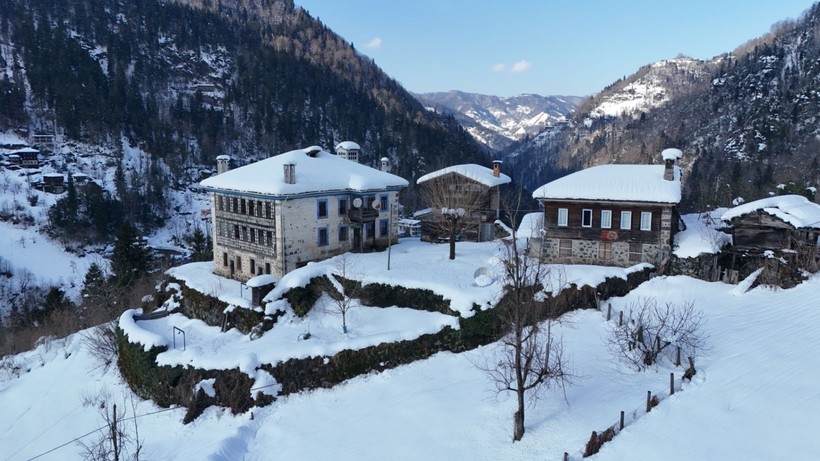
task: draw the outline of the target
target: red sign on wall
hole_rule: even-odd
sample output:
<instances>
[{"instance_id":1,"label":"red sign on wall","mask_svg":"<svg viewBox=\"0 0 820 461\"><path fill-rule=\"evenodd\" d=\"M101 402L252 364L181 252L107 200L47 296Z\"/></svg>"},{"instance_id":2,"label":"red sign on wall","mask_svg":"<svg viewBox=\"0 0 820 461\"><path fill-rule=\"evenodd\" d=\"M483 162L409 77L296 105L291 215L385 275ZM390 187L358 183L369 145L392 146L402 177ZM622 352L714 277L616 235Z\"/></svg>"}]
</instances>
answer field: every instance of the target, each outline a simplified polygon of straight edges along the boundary
<instances>
[{"instance_id":1,"label":"red sign on wall","mask_svg":"<svg viewBox=\"0 0 820 461\"><path fill-rule=\"evenodd\" d=\"M606 240L613 241L618 239L618 232L613 230L603 230L601 234L601 238L602 240Z\"/></svg>"}]
</instances>

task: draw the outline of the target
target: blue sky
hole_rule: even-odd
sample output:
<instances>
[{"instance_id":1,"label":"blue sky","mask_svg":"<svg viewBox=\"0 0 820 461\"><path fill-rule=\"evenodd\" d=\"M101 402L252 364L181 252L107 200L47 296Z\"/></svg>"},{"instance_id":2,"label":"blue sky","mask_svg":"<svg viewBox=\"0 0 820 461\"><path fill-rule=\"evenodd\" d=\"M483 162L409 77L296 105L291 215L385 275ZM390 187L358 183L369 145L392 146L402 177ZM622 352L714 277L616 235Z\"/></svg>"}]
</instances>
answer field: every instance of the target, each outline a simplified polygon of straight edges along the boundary
<instances>
[{"instance_id":1,"label":"blue sky","mask_svg":"<svg viewBox=\"0 0 820 461\"><path fill-rule=\"evenodd\" d=\"M731 50L747 41L766 34L774 23L799 17L813 2L806 0L685 0L681 1L643 0L572 1L568 0L295 0L296 4L303 7L367 56L410 91L423 92L457 90L503 96L530 93L546 95L588 95L652 62L673 58L680 53L704 60Z\"/></svg>"}]
</instances>

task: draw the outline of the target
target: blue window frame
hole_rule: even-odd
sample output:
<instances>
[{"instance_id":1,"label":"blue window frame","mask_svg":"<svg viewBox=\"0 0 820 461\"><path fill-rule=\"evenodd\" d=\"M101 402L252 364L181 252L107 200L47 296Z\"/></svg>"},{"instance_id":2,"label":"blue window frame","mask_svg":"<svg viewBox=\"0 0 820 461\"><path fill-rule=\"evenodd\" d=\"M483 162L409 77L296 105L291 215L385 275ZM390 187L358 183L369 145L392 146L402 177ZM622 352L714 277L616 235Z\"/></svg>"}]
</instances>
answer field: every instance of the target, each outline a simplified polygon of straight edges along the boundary
<instances>
[{"instance_id":1,"label":"blue window frame","mask_svg":"<svg viewBox=\"0 0 820 461\"><path fill-rule=\"evenodd\" d=\"M317 200L317 219L321 219L329 217L328 216L328 206L327 199L321 199Z\"/></svg>"},{"instance_id":2,"label":"blue window frame","mask_svg":"<svg viewBox=\"0 0 820 461\"><path fill-rule=\"evenodd\" d=\"M376 222L372 221L364 224L364 237L365 239L375 237L375 223Z\"/></svg>"},{"instance_id":3,"label":"blue window frame","mask_svg":"<svg viewBox=\"0 0 820 461\"><path fill-rule=\"evenodd\" d=\"M340 242L344 242L348 241L349 236L348 233L348 226L346 225L340 225L339 228L338 238Z\"/></svg>"},{"instance_id":4,"label":"blue window frame","mask_svg":"<svg viewBox=\"0 0 820 461\"><path fill-rule=\"evenodd\" d=\"M339 216L344 216L347 214L348 210L348 199L346 198L339 198L338 201L338 212Z\"/></svg>"},{"instance_id":5,"label":"blue window frame","mask_svg":"<svg viewBox=\"0 0 820 461\"><path fill-rule=\"evenodd\" d=\"M380 237L387 237L389 232L389 221L386 219L382 219L379 221Z\"/></svg>"},{"instance_id":6,"label":"blue window frame","mask_svg":"<svg viewBox=\"0 0 820 461\"><path fill-rule=\"evenodd\" d=\"M329 243L328 232L328 228L326 227L325 227L318 228L317 242L318 246L327 246Z\"/></svg>"},{"instance_id":7,"label":"blue window frame","mask_svg":"<svg viewBox=\"0 0 820 461\"><path fill-rule=\"evenodd\" d=\"M379 198L380 202L380 212L385 212L389 211L389 195L385 194L381 194Z\"/></svg>"}]
</instances>

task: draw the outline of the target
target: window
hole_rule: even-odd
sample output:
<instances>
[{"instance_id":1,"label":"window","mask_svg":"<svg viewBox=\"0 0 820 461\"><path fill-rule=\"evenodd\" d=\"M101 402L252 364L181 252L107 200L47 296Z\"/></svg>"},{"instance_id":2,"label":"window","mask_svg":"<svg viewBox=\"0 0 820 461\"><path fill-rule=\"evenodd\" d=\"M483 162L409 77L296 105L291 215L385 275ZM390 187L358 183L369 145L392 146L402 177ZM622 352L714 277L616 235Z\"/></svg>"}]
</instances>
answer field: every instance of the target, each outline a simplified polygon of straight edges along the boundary
<instances>
[{"instance_id":1,"label":"window","mask_svg":"<svg viewBox=\"0 0 820 461\"><path fill-rule=\"evenodd\" d=\"M642 262L642 249L640 243L629 243L629 262Z\"/></svg>"},{"instance_id":2,"label":"window","mask_svg":"<svg viewBox=\"0 0 820 461\"><path fill-rule=\"evenodd\" d=\"M232 203L232 207L230 211L236 213L238 212L238 199L235 197L233 197L231 201Z\"/></svg>"},{"instance_id":3,"label":"window","mask_svg":"<svg viewBox=\"0 0 820 461\"><path fill-rule=\"evenodd\" d=\"M240 234L239 225L235 224L233 226L233 232L235 240L240 238Z\"/></svg>"},{"instance_id":4,"label":"window","mask_svg":"<svg viewBox=\"0 0 820 461\"><path fill-rule=\"evenodd\" d=\"M645 231L650 231L651 229L652 213L650 212L641 212L640 223L640 230Z\"/></svg>"},{"instance_id":5,"label":"window","mask_svg":"<svg viewBox=\"0 0 820 461\"><path fill-rule=\"evenodd\" d=\"M601 210L601 228L606 229L610 229L612 226L612 211L610 210Z\"/></svg>"},{"instance_id":6,"label":"window","mask_svg":"<svg viewBox=\"0 0 820 461\"><path fill-rule=\"evenodd\" d=\"M242 241L248 241L248 229L246 226L242 226Z\"/></svg>"},{"instance_id":7,"label":"window","mask_svg":"<svg viewBox=\"0 0 820 461\"><path fill-rule=\"evenodd\" d=\"M386 219L382 219L379 221L380 233L380 237L384 237L388 236L389 232L389 221Z\"/></svg>"},{"instance_id":8,"label":"window","mask_svg":"<svg viewBox=\"0 0 820 461\"><path fill-rule=\"evenodd\" d=\"M631 224L632 218L632 212L630 211L621 211L620 229L625 230L630 230L632 226Z\"/></svg>"},{"instance_id":9,"label":"window","mask_svg":"<svg viewBox=\"0 0 820 461\"><path fill-rule=\"evenodd\" d=\"M270 263L265 263L265 274L270 274L271 272L271 267Z\"/></svg>"},{"instance_id":10,"label":"window","mask_svg":"<svg viewBox=\"0 0 820 461\"><path fill-rule=\"evenodd\" d=\"M228 256L227 252L223 252L223 266L227 267L228 265Z\"/></svg>"},{"instance_id":11,"label":"window","mask_svg":"<svg viewBox=\"0 0 820 461\"><path fill-rule=\"evenodd\" d=\"M325 199L321 199L317 201L317 218L321 219L322 218L327 218L328 216L327 200Z\"/></svg>"},{"instance_id":12,"label":"window","mask_svg":"<svg viewBox=\"0 0 820 461\"><path fill-rule=\"evenodd\" d=\"M272 217L272 207L270 202L266 202L265 205L265 217L269 219Z\"/></svg>"},{"instance_id":13,"label":"window","mask_svg":"<svg viewBox=\"0 0 820 461\"><path fill-rule=\"evenodd\" d=\"M380 210L381 212L385 212L389 211L389 202L388 197L390 197L386 194L380 196L379 201L380 199Z\"/></svg>"},{"instance_id":14,"label":"window","mask_svg":"<svg viewBox=\"0 0 820 461\"><path fill-rule=\"evenodd\" d=\"M255 216L255 201L251 200L249 200L248 205L248 214L251 216Z\"/></svg>"},{"instance_id":15,"label":"window","mask_svg":"<svg viewBox=\"0 0 820 461\"><path fill-rule=\"evenodd\" d=\"M339 231L338 236L340 242L343 242L348 241L348 226L343 225L339 227Z\"/></svg>"},{"instance_id":16,"label":"window","mask_svg":"<svg viewBox=\"0 0 820 461\"><path fill-rule=\"evenodd\" d=\"M572 256L572 241L567 239L560 239L559 242L559 256L564 257L568 257Z\"/></svg>"},{"instance_id":17,"label":"window","mask_svg":"<svg viewBox=\"0 0 820 461\"><path fill-rule=\"evenodd\" d=\"M598 258L604 260L612 260L612 242L599 242L599 251Z\"/></svg>"},{"instance_id":18,"label":"window","mask_svg":"<svg viewBox=\"0 0 820 461\"><path fill-rule=\"evenodd\" d=\"M582 227L592 227L593 217L593 213L591 209L583 209L582 211L581 222Z\"/></svg>"},{"instance_id":19,"label":"window","mask_svg":"<svg viewBox=\"0 0 820 461\"><path fill-rule=\"evenodd\" d=\"M236 256L236 270L238 271L242 271L242 260L240 256Z\"/></svg>"},{"instance_id":20,"label":"window","mask_svg":"<svg viewBox=\"0 0 820 461\"><path fill-rule=\"evenodd\" d=\"M220 195L221 196L217 196L217 200L218 208L220 211L224 211L224 200L223 202L224 197Z\"/></svg>"},{"instance_id":21,"label":"window","mask_svg":"<svg viewBox=\"0 0 820 461\"><path fill-rule=\"evenodd\" d=\"M364 238L368 238L375 237L375 223L376 222L373 221L366 223L364 227Z\"/></svg>"},{"instance_id":22,"label":"window","mask_svg":"<svg viewBox=\"0 0 820 461\"><path fill-rule=\"evenodd\" d=\"M566 227L568 224L568 209L566 208L559 208L558 210L558 214L557 225L559 226Z\"/></svg>"},{"instance_id":23,"label":"window","mask_svg":"<svg viewBox=\"0 0 820 461\"><path fill-rule=\"evenodd\" d=\"M246 201L245 199L241 199L240 202L240 213L243 214L247 214L246 212L247 210L246 205Z\"/></svg>"},{"instance_id":24,"label":"window","mask_svg":"<svg viewBox=\"0 0 820 461\"><path fill-rule=\"evenodd\" d=\"M340 198L338 201L338 212L339 216L344 216L347 214L348 204L348 199L346 198Z\"/></svg>"},{"instance_id":25,"label":"window","mask_svg":"<svg viewBox=\"0 0 820 461\"><path fill-rule=\"evenodd\" d=\"M251 258L250 261L250 273L252 274L256 272L256 266L255 259Z\"/></svg>"},{"instance_id":26,"label":"window","mask_svg":"<svg viewBox=\"0 0 820 461\"><path fill-rule=\"evenodd\" d=\"M328 229L327 227L323 227L318 229L318 235L317 242L318 246L326 246L329 244L328 237Z\"/></svg>"},{"instance_id":27,"label":"window","mask_svg":"<svg viewBox=\"0 0 820 461\"><path fill-rule=\"evenodd\" d=\"M267 231L266 245L270 247L273 246L273 240L272 231Z\"/></svg>"},{"instance_id":28,"label":"window","mask_svg":"<svg viewBox=\"0 0 820 461\"><path fill-rule=\"evenodd\" d=\"M250 243L255 243L256 241L256 230L255 228L251 228L250 231Z\"/></svg>"}]
</instances>

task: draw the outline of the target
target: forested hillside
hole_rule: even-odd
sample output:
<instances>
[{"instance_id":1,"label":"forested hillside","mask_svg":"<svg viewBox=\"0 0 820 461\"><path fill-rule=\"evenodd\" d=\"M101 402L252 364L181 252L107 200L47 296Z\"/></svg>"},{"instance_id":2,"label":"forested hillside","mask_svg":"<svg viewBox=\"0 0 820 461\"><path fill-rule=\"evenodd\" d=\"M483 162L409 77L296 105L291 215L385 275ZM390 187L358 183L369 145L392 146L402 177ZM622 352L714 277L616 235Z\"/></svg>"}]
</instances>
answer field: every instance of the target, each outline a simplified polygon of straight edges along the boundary
<instances>
[{"instance_id":1,"label":"forested hillside","mask_svg":"<svg viewBox=\"0 0 820 461\"><path fill-rule=\"evenodd\" d=\"M216 154L231 154L239 164L311 144L330 148L341 140L352 139L363 146L363 162L374 164L382 155L392 158L394 172L411 180L438 164L460 161L486 163L486 155L453 118L429 113L402 87L351 46L288 0L258 2L222 1L189 2L194 6L155 0L118 1L104 0L57 2L46 0L0 0L0 130L21 133L51 131L54 121L70 140L119 146L121 137L170 168L156 168L148 174L165 176L161 184L186 182L185 169L211 165Z\"/></svg>"}]
</instances>

